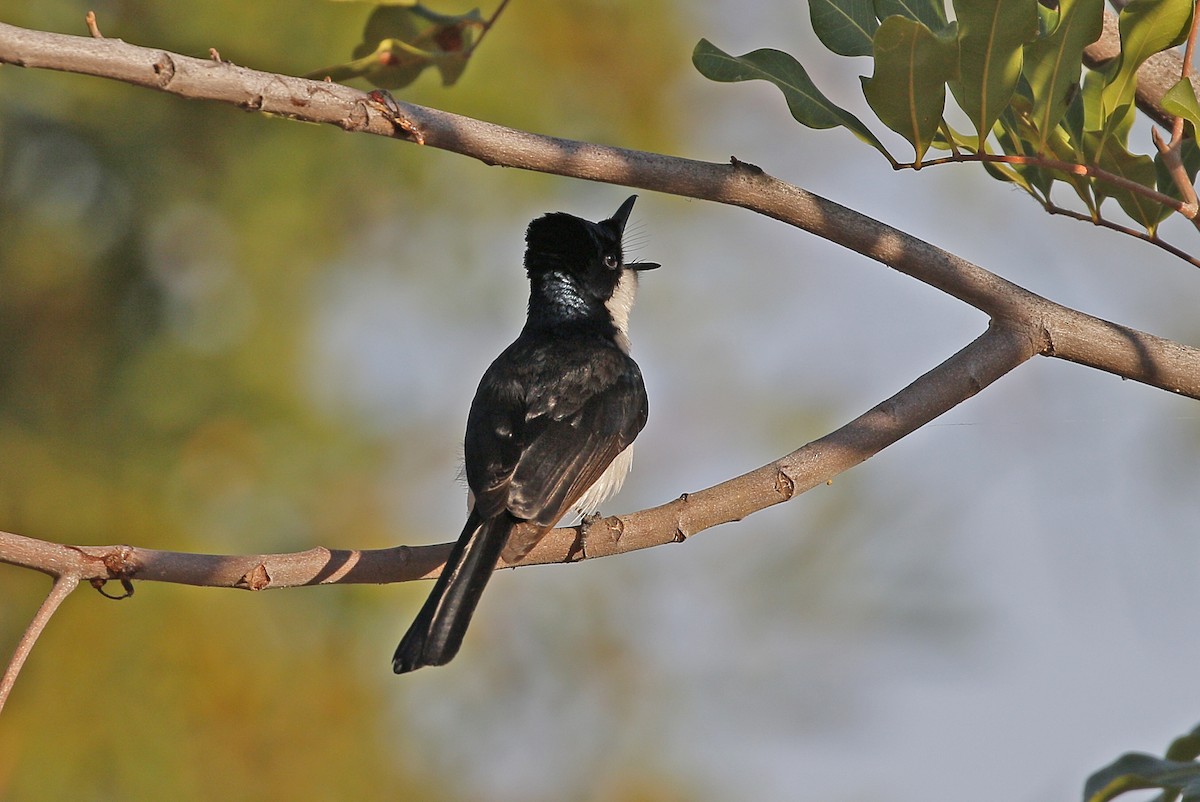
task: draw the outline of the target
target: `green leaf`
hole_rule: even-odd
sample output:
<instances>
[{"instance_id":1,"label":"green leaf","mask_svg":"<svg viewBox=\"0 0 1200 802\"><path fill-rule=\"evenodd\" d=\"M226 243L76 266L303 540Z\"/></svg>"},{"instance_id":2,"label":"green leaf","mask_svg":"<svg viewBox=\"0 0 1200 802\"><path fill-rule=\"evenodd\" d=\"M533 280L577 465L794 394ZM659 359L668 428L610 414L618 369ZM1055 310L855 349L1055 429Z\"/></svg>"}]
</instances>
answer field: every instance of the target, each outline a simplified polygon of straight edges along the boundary
<instances>
[{"instance_id":1,"label":"green leaf","mask_svg":"<svg viewBox=\"0 0 1200 802\"><path fill-rule=\"evenodd\" d=\"M1025 146L1027 152L1037 152L1036 144L1041 138L1033 117L1033 91L1023 74L1018 80L1008 106L1002 112L997 125L1014 131Z\"/></svg>"},{"instance_id":2,"label":"green leaf","mask_svg":"<svg viewBox=\"0 0 1200 802\"><path fill-rule=\"evenodd\" d=\"M917 166L929 147L941 122L945 99L945 83L954 77L957 55L954 40L939 38L921 23L894 15L884 20L874 38L875 65L873 77L863 80L863 92L870 106L884 124L906 138L913 145Z\"/></svg>"},{"instance_id":3,"label":"green leaf","mask_svg":"<svg viewBox=\"0 0 1200 802\"><path fill-rule=\"evenodd\" d=\"M1081 141L1083 135L1081 131L1076 138L1060 127L1047 138L1046 143L1049 155L1061 161L1069 163L1081 163L1086 160L1083 151ZM1054 179L1067 183L1090 211L1095 215L1101 200L1095 196L1091 179L1086 176L1068 172L1054 171L1047 171ZM1078 108L1079 103L1073 103L1072 107Z\"/></svg>"},{"instance_id":4,"label":"green leaf","mask_svg":"<svg viewBox=\"0 0 1200 802\"><path fill-rule=\"evenodd\" d=\"M430 11L419 4L397 2L376 6L364 27L363 40L354 50L352 61L308 73L304 77L315 79L328 77L337 82L362 77L377 87L388 89L404 87L411 83L427 68L432 66L438 70L445 86L453 85L464 71L484 22L478 8L462 15L445 15Z\"/></svg>"},{"instance_id":5,"label":"green leaf","mask_svg":"<svg viewBox=\"0 0 1200 802\"><path fill-rule=\"evenodd\" d=\"M1161 103L1164 110L1191 123L1195 130L1200 131L1200 104L1197 100L1193 85L1189 78L1183 78L1164 94Z\"/></svg>"},{"instance_id":6,"label":"green leaf","mask_svg":"<svg viewBox=\"0 0 1200 802\"><path fill-rule=\"evenodd\" d=\"M1083 144L1089 162L1111 173L1148 188L1156 188L1156 170L1152 159L1146 155L1134 155L1114 139L1095 132L1089 132L1084 135ZM1101 200L1106 197L1113 197L1129 217L1151 232L1164 217L1164 207L1159 203L1133 190L1118 186L1100 179L1095 179L1094 184L1097 197Z\"/></svg>"},{"instance_id":7,"label":"green leaf","mask_svg":"<svg viewBox=\"0 0 1200 802\"><path fill-rule=\"evenodd\" d=\"M894 165L894 160L883 145L857 117L834 104L817 89L802 66L789 54L774 49L761 49L736 57L725 53L705 39L700 39L692 54L693 64L700 73L711 80L722 82L737 82L751 80L766 80L778 87L782 92L792 115L798 122L810 128L821 129L844 126L862 140L876 148Z\"/></svg>"},{"instance_id":8,"label":"green leaf","mask_svg":"<svg viewBox=\"0 0 1200 802\"><path fill-rule=\"evenodd\" d=\"M1143 62L1152 55L1179 44L1185 40L1189 32L1193 6L1191 0L1133 0L1119 14L1121 53L1117 65L1113 68L1103 94L1105 114L1110 114L1123 106L1132 104L1137 83L1136 72Z\"/></svg>"},{"instance_id":9,"label":"green leaf","mask_svg":"<svg viewBox=\"0 0 1200 802\"><path fill-rule=\"evenodd\" d=\"M1089 70L1085 73L1080 98L1080 128L1072 130L1076 137L1081 137L1083 131L1094 131L1102 129L1104 125L1103 99L1102 95L1105 84L1104 74L1100 71Z\"/></svg>"},{"instance_id":10,"label":"green leaf","mask_svg":"<svg viewBox=\"0 0 1200 802\"><path fill-rule=\"evenodd\" d=\"M876 17L882 22L891 16L898 16L915 21L920 22L933 31L939 32L945 29L948 24L945 8L943 0L875 0L874 4Z\"/></svg>"},{"instance_id":11,"label":"green leaf","mask_svg":"<svg viewBox=\"0 0 1200 802\"><path fill-rule=\"evenodd\" d=\"M954 129L943 119L942 124L937 131L931 144L932 146L941 150L952 150L956 148L961 150L974 151L978 149L978 137L965 134Z\"/></svg>"},{"instance_id":12,"label":"green leaf","mask_svg":"<svg viewBox=\"0 0 1200 802\"><path fill-rule=\"evenodd\" d=\"M1116 109L1113 113L1104 123L1101 130L1105 137L1111 137L1122 146L1127 145L1129 134L1136 119L1136 108L1132 103Z\"/></svg>"},{"instance_id":13,"label":"green leaf","mask_svg":"<svg viewBox=\"0 0 1200 802\"><path fill-rule=\"evenodd\" d=\"M1044 147L1045 139L1062 119L1074 90L1078 88L1081 73L1083 49L1099 37L1103 23L1104 0L1061 0L1058 24L1050 34L1025 45L1023 72L1032 90L1033 104L1031 115L1034 124L1041 133L1039 144Z\"/></svg>"},{"instance_id":14,"label":"green leaf","mask_svg":"<svg viewBox=\"0 0 1200 802\"><path fill-rule=\"evenodd\" d=\"M1112 64L1104 70L1088 72L1084 80L1085 110L1085 130L1101 132L1103 141L1111 137L1122 146L1127 145L1129 133L1136 118L1136 107L1132 101L1112 109L1106 108L1105 94L1108 88L1107 83L1119 65Z\"/></svg>"},{"instance_id":15,"label":"green leaf","mask_svg":"<svg viewBox=\"0 0 1200 802\"><path fill-rule=\"evenodd\" d=\"M821 42L832 52L846 56L863 56L872 54L872 38L878 28L878 22L875 16L872 0L809 0L810 19L814 30Z\"/></svg>"},{"instance_id":16,"label":"green leaf","mask_svg":"<svg viewBox=\"0 0 1200 802\"><path fill-rule=\"evenodd\" d=\"M1017 185L1040 201L1047 196L1053 179L1037 168L1029 165L1014 165L991 162L983 162L984 170L994 178ZM1024 155L1024 149L1020 141L1013 135L1011 126L997 125L995 132L998 144L1004 153L1012 155ZM1011 114L1011 110L1007 110L1002 117Z\"/></svg>"},{"instance_id":17,"label":"green leaf","mask_svg":"<svg viewBox=\"0 0 1200 802\"><path fill-rule=\"evenodd\" d=\"M1008 104L1021 71L1022 61L1022 46L1037 34L1036 0L955 0L954 6L959 26L959 80L951 84L956 99L971 121L982 140L989 133L1004 107Z\"/></svg>"},{"instance_id":18,"label":"green leaf","mask_svg":"<svg viewBox=\"0 0 1200 802\"><path fill-rule=\"evenodd\" d=\"M1039 2L1036 9L1038 20L1038 38L1047 36L1057 29L1062 17L1062 10L1058 2L1044 4Z\"/></svg>"},{"instance_id":19,"label":"green leaf","mask_svg":"<svg viewBox=\"0 0 1200 802\"><path fill-rule=\"evenodd\" d=\"M1194 793L1200 777L1200 764L1161 759L1147 754L1128 753L1092 775L1085 785L1084 802L1106 802L1128 791L1155 788L1176 792L1188 791Z\"/></svg>"},{"instance_id":20,"label":"green leaf","mask_svg":"<svg viewBox=\"0 0 1200 802\"><path fill-rule=\"evenodd\" d=\"M1200 756L1200 725L1187 734L1174 739L1165 753L1165 757L1170 760L1183 761L1194 760ZM1194 139L1185 139L1184 144L1183 160L1186 167L1189 162L1189 156L1187 152L1187 145L1191 145L1192 155L1198 159L1196 166L1200 166L1200 148L1198 148ZM1193 177L1196 171L1189 168Z\"/></svg>"},{"instance_id":21,"label":"green leaf","mask_svg":"<svg viewBox=\"0 0 1200 802\"><path fill-rule=\"evenodd\" d=\"M1040 134L1031 121L1032 102L1028 82L1020 80L1010 106L1003 111L999 120L992 131L1003 153L1024 156L1050 151L1050 147L1039 149ZM1087 205L1091 202L1090 191L1085 178L1028 164L990 164L985 162L985 166L995 168L1000 174L1005 168L1018 177L1014 178L1001 174L994 176L1017 183L1042 202L1049 201L1051 189L1055 180L1067 180L1077 191ZM1056 146L1066 138L1062 129L1056 129L1050 140Z\"/></svg>"}]
</instances>

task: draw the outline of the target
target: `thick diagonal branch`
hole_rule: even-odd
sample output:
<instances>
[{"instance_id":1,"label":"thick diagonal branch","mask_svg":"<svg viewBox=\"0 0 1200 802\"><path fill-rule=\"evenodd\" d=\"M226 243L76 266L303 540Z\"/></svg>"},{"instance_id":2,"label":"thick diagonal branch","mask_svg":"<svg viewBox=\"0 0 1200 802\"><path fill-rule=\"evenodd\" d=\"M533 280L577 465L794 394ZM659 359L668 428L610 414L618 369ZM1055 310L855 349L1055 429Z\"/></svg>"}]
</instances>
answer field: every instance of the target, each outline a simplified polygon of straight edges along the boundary
<instances>
[{"instance_id":1,"label":"thick diagonal branch","mask_svg":"<svg viewBox=\"0 0 1200 802\"><path fill-rule=\"evenodd\" d=\"M397 103L398 116L384 112L359 91L345 86L256 71L221 61L204 60L110 40L39 32L0 23L0 63L68 71L110 78L191 98L231 103L249 109L414 141L476 158L486 163L634 187L739 206L795 226L842 245L956 297L996 319L1041 332L1047 348L1042 352L1200 399L1200 350L1098 319L1051 302L954 255L885 224L771 176L747 162L713 163L534 134L413 104Z\"/></svg>"}]
</instances>

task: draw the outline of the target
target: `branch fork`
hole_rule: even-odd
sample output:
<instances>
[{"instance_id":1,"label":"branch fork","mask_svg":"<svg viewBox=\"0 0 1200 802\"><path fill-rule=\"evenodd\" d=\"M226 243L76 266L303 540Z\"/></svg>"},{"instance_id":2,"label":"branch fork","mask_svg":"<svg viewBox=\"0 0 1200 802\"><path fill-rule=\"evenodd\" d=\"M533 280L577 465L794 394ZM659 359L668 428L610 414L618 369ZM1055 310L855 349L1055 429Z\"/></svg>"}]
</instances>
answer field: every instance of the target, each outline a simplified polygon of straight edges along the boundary
<instances>
[{"instance_id":1,"label":"branch fork","mask_svg":"<svg viewBox=\"0 0 1200 802\"><path fill-rule=\"evenodd\" d=\"M979 337L891 397L837 430L755 470L653 508L603 520L610 537L588 539L586 553L579 553L579 528L556 529L514 566L595 558L683 540L698 532L792 499L865 460L970 397L1037 354L1064 359L1194 398L1200 398L1200 350L1100 319L1050 301L961 258L871 218L778 179L739 158L721 164L537 135L328 83L255 71L213 58L205 61L100 37L92 17L90 38L38 32L0 23L0 63L94 75L167 92L418 143L468 156L484 163L622 185L740 207L823 237L961 300L988 315L989 325ZM451 544L372 550L315 549L289 554L239 556L174 553L128 546L65 546L0 531L0 561L54 576L54 585L19 644L0 684L1 706L38 635L61 603L82 581L158 581L253 590L331 584L399 582L436 576Z\"/></svg>"}]
</instances>

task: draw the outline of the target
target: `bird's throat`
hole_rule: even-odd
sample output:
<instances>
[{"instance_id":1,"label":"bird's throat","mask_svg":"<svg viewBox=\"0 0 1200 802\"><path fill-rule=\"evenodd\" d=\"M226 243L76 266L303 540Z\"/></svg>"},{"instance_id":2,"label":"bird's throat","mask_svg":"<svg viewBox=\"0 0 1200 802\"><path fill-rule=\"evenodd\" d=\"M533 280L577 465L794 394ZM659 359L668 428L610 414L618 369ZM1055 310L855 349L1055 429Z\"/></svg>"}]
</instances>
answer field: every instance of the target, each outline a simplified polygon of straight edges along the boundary
<instances>
[{"instance_id":1,"label":"bird's throat","mask_svg":"<svg viewBox=\"0 0 1200 802\"><path fill-rule=\"evenodd\" d=\"M625 352L629 353L628 323L637 288L637 276L633 270L624 270L612 294L607 300L602 301L584 290L568 277L557 273L545 273L532 285L529 309L529 324L541 328L582 325L600 327L609 332L614 342Z\"/></svg>"}]
</instances>

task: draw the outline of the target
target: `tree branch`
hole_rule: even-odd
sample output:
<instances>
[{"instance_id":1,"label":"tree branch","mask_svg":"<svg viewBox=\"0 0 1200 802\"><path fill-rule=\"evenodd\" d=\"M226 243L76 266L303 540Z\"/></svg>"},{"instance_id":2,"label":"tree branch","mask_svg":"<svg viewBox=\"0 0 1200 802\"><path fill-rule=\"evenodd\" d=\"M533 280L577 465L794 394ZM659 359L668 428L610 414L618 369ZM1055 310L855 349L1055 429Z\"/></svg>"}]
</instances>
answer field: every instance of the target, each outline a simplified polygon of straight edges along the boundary
<instances>
[{"instance_id":1,"label":"tree branch","mask_svg":"<svg viewBox=\"0 0 1200 802\"><path fill-rule=\"evenodd\" d=\"M191 98L221 101L247 108L425 144L476 158L483 162L641 188L740 206L821 236L922 281L987 313L994 321L993 331L1018 331L1044 355L1055 356L1200 399L1200 350L1089 316L1040 297L980 267L892 227L766 174L758 167L737 159L719 164L533 134L400 101L385 109L361 91L339 85L256 71L224 62L204 60L104 39L38 32L0 23L0 62L107 77ZM264 567L272 587L340 581L384 581L413 578L431 575L444 554L444 546L427 550L401 547L378 551L332 551L320 549L280 559L190 556L185 560L161 552L133 549L128 565L119 557L117 569L95 576L122 576L132 570L140 577L233 587L259 587L255 572ZM547 541L524 562L565 560L561 536ZM838 432L862 434L862 418ZM767 475L755 472L731 481L736 483ZM735 487L727 483L709 490L730 493ZM758 469L773 474L778 463ZM99 554L83 548L82 553L93 559Z\"/></svg>"},{"instance_id":2,"label":"tree branch","mask_svg":"<svg viewBox=\"0 0 1200 802\"><path fill-rule=\"evenodd\" d=\"M1106 228L1140 240L1159 248L1172 255L1195 266L1200 268L1200 259L1154 235L1148 234L1144 231L1120 224L1105 218L1097 214L1086 214L1060 206L1043 198L1041 202L1044 209L1048 214L1065 216L1083 222L1088 222L1098 227Z\"/></svg>"},{"instance_id":3,"label":"tree branch","mask_svg":"<svg viewBox=\"0 0 1200 802\"><path fill-rule=\"evenodd\" d=\"M13 655L0 679L0 713L2 711L15 683L17 677L38 638L61 603L78 585L78 577L68 574L56 577L50 591L19 641Z\"/></svg>"},{"instance_id":4,"label":"tree branch","mask_svg":"<svg viewBox=\"0 0 1200 802\"><path fill-rule=\"evenodd\" d=\"M967 163L971 162L1001 164L1028 165L1083 177L1090 177L1144 197L1169 208L1190 220L1196 219L1197 211L1195 206L1132 180L1094 165L1066 161L1039 155L999 154L978 152L974 153L960 153L924 161L918 166L915 162L898 164L895 169L921 169L953 163ZM1158 138L1157 129L1152 129L1152 136Z\"/></svg>"},{"instance_id":5,"label":"tree branch","mask_svg":"<svg viewBox=\"0 0 1200 802\"><path fill-rule=\"evenodd\" d=\"M397 101L393 115L359 90L331 83L312 81L131 45L115 39L100 39L34 31L0 23L0 63L67 71L114 79L190 98L225 102L247 109L412 141L472 157L490 165L505 166L633 187L740 206L821 236L922 281L987 313L991 318L1040 331L1049 345L1044 353L1200 399L1200 351L1068 309L1007 281L978 266L890 226L770 176L756 166L737 159L720 164L534 134L417 105Z\"/></svg>"},{"instance_id":6,"label":"tree branch","mask_svg":"<svg viewBox=\"0 0 1200 802\"><path fill-rule=\"evenodd\" d=\"M560 562L619 553L671 542L790 499L866 459L971 396L1035 354L1054 356L1200 399L1200 350L1071 310L1028 291L954 255L885 224L775 178L741 160L718 164L538 135L407 103L383 106L350 87L255 71L217 60L206 61L113 40L37 32L0 23L0 63L68 71L114 79L190 98L226 102L248 109L421 143L499 165L634 187L740 206L821 236L930 285L986 313L992 320L985 334L892 397L836 431L754 471L654 508L591 525L582 544L579 528L556 529L518 564ZM82 581L141 579L256 590L318 584L394 582L435 575L451 546L407 547L370 551L314 549L294 554L237 556L183 554L123 546L69 547L0 532L0 561Z\"/></svg>"},{"instance_id":7,"label":"tree branch","mask_svg":"<svg viewBox=\"0 0 1200 802\"><path fill-rule=\"evenodd\" d=\"M679 541L703 530L743 518L752 513L790 499L855 466L970 397L1038 352L1041 344L1014 327L992 326L974 342L882 403L837 430L767 465L696 493L690 493L661 506L623 516L613 516L588 526L582 551L580 526L555 529L525 558L504 567L576 561L592 557L607 556ZM0 562L94 583L115 580L148 580L200 586L258 590L329 584L380 584L436 577L452 544L370 550L335 550L317 548L297 553L237 556L180 553L127 546L66 546L0 531Z\"/></svg>"}]
</instances>

